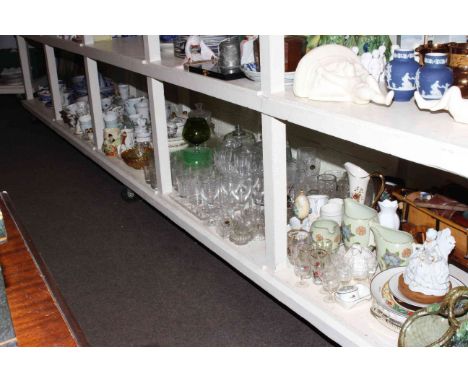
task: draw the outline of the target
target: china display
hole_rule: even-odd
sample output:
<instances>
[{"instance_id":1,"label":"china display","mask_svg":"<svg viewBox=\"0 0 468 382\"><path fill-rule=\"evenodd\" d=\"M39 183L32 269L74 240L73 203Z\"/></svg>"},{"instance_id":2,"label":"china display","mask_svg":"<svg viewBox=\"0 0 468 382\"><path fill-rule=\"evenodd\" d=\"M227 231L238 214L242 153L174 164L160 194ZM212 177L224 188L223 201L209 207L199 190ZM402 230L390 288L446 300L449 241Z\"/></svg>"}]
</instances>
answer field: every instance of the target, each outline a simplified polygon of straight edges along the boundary
<instances>
[{"instance_id":1,"label":"china display","mask_svg":"<svg viewBox=\"0 0 468 382\"><path fill-rule=\"evenodd\" d=\"M453 74L452 69L447 66L448 58L447 54L443 53L429 53L425 55L424 61L425 65L416 72L416 82L417 90L424 99L434 100L441 99L453 82Z\"/></svg>"},{"instance_id":2,"label":"china display","mask_svg":"<svg viewBox=\"0 0 468 382\"><path fill-rule=\"evenodd\" d=\"M419 69L419 65L414 59L414 51L410 50L396 49L393 55L393 60L388 63L386 70L386 78L387 88L395 92L394 100L406 102L411 100L416 89L415 79L417 70Z\"/></svg>"},{"instance_id":3,"label":"china display","mask_svg":"<svg viewBox=\"0 0 468 382\"><path fill-rule=\"evenodd\" d=\"M455 43L450 45L450 60L449 65L453 71L454 81L454 85L460 88L463 98L468 99L468 43Z\"/></svg>"}]
</instances>

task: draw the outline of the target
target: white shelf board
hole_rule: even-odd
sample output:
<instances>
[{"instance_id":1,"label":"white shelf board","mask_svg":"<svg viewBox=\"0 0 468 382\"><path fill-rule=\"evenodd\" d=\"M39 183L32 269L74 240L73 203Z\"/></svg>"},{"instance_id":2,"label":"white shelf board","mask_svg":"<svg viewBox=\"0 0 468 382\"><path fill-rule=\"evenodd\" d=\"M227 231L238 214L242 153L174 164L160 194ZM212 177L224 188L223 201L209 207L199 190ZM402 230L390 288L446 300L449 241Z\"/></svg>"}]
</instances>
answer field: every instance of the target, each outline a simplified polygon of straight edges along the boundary
<instances>
[{"instance_id":1,"label":"white shelf board","mask_svg":"<svg viewBox=\"0 0 468 382\"><path fill-rule=\"evenodd\" d=\"M24 94L25 92L24 85L1 85L0 83L0 94Z\"/></svg>"},{"instance_id":2,"label":"white shelf board","mask_svg":"<svg viewBox=\"0 0 468 382\"><path fill-rule=\"evenodd\" d=\"M201 221L187 211L169 196L160 195L144 183L142 173L127 166L119 158L109 158L93 148L89 143L74 135L64 123L53 119L53 111L37 100L23 101L24 107L81 151L108 171L138 194L149 203L230 264L280 301L302 316L335 341L342 345L373 346L395 346L397 335L378 323L371 315L367 306L362 305L358 310L346 311L339 306L329 305L322 302L323 295L319 294L317 286L303 289L294 287L296 279L291 268L275 272L265 267L265 243L261 241L255 241L243 246L236 246L227 239L223 239L216 234L214 228L205 226Z\"/></svg>"},{"instance_id":3,"label":"white shelf board","mask_svg":"<svg viewBox=\"0 0 468 382\"><path fill-rule=\"evenodd\" d=\"M394 102L391 106L387 107L374 104L358 105L350 103L326 102L312 101L294 96L292 88L264 99L262 110L265 114L367 147L421 164L453 173L468 178L468 125L457 123L445 112L433 113L419 110L414 101L408 102Z\"/></svg>"},{"instance_id":4,"label":"white shelf board","mask_svg":"<svg viewBox=\"0 0 468 382\"><path fill-rule=\"evenodd\" d=\"M260 111L262 101L260 84L246 79L227 81L216 79L185 71L182 66L183 60L173 56L173 50L164 44L161 53L161 62L147 62L144 57L143 40L142 36L130 37L95 42L94 44L87 45L76 43L70 40L64 40L54 36L27 36L23 37L57 48L62 49L141 74L158 80L163 81L217 98L255 110Z\"/></svg>"}]
</instances>

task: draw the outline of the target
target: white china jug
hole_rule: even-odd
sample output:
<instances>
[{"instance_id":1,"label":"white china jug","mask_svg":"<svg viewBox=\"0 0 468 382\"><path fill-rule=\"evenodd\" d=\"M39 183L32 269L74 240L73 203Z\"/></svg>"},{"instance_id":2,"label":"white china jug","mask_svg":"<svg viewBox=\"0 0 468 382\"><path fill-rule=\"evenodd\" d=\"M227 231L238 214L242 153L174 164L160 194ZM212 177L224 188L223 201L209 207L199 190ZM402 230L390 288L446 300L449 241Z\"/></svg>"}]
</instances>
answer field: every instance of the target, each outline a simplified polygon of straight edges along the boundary
<instances>
[{"instance_id":1,"label":"white china jug","mask_svg":"<svg viewBox=\"0 0 468 382\"><path fill-rule=\"evenodd\" d=\"M349 181L350 195L351 198L359 203L364 204L365 199L368 185L369 181L371 177L377 177L380 179L381 183L379 190L375 196L371 204L371 207L374 207L376 203L379 199L384 190L385 183L385 179L382 174L378 173L374 173L370 174L358 166L352 163L346 162L344 166L348 174Z\"/></svg>"}]
</instances>

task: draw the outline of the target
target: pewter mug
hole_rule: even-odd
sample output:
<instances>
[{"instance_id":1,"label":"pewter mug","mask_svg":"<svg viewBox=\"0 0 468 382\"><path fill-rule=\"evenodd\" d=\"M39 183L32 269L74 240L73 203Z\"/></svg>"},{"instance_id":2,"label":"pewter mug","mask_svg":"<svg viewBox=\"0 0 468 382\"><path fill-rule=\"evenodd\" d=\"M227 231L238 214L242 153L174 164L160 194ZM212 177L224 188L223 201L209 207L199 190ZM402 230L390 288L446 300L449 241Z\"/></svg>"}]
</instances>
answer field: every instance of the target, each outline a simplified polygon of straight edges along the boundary
<instances>
[{"instance_id":1,"label":"pewter mug","mask_svg":"<svg viewBox=\"0 0 468 382\"><path fill-rule=\"evenodd\" d=\"M240 45L239 38L236 36L224 40L220 42L219 47L219 55L218 66L223 69L237 69L240 65Z\"/></svg>"}]
</instances>

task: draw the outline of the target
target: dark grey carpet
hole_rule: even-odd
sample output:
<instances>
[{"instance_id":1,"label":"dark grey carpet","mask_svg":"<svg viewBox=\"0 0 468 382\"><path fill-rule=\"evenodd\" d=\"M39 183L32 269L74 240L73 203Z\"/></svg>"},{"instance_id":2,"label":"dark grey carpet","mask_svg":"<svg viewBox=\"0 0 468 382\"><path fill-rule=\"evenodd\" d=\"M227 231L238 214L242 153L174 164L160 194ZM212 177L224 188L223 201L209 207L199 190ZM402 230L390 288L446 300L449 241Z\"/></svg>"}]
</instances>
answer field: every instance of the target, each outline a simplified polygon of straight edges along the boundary
<instances>
[{"instance_id":1,"label":"dark grey carpet","mask_svg":"<svg viewBox=\"0 0 468 382\"><path fill-rule=\"evenodd\" d=\"M132 203L125 202L120 198L121 184L40 122L33 122L31 115L22 108L18 99L13 96L0 96L0 188L8 191L19 215L56 280L68 304L92 346L328 346L332 344L312 327L269 296L143 201Z\"/></svg>"}]
</instances>

